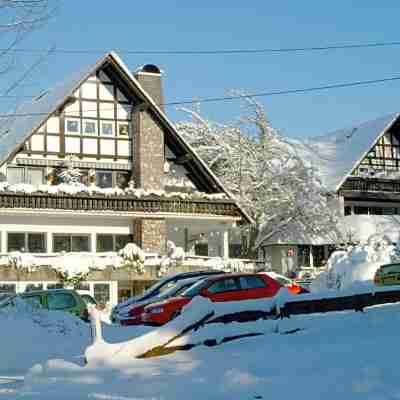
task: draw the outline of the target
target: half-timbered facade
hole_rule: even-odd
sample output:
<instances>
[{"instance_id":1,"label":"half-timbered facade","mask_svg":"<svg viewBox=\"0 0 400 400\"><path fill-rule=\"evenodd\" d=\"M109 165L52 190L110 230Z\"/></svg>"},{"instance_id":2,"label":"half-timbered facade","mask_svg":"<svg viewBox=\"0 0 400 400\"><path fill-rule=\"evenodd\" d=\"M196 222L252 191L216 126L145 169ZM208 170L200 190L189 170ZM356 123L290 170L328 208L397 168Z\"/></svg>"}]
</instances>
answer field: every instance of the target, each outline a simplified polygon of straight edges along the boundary
<instances>
[{"instance_id":1,"label":"half-timbered facade","mask_svg":"<svg viewBox=\"0 0 400 400\"><path fill-rule=\"evenodd\" d=\"M334 204L338 204L343 217L341 223L345 242L355 242L366 239L371 233L384 231L394 223L399 227L400 202L400 114L392 114L372 121L369 121L348 129L344 129L319 137L297 142L295 144L306 160L310 160L320 175L323 184L330 193L335 194ZM276 236L263 246L262 254L271 260L275 269L285 272L289 272L300 267L321 266L325 263L331 252L339 244L335 238L317 238L302 232L301 238L293 229L293 235L286 237Z\"/></svg>"},{"instance_id":2,"label":"half-timbered facade","mask_svg":"<svg viewBox=\"0 0 400 400\"><path fill-rule=\"evenodd\" d=\"M206 242L206 255L228 257L228 232L234 225L249 222L247 216L204 163L181 137L165 114L160 70L155 65L147 65L132 73L115 53L109 53L62 84L40 95L30 103L23 106L1 126L0 149L0 170L2 181L0 191L0 248L3 255L15 251L42 254L56 254L73 252L94 253L117 251L129 242L136 242L145 252L163 254L168 240L185 249L188 254L202 253ZM61 181L62 173L68 168L78 169L80 184L85 190L71 190ZM18 278L4 269L0 274L0 281L14 281ZM120 288L130 288L129 284L119 277ZM22 280L33 279L25 276Z\"/></svg>"}]
</instances>

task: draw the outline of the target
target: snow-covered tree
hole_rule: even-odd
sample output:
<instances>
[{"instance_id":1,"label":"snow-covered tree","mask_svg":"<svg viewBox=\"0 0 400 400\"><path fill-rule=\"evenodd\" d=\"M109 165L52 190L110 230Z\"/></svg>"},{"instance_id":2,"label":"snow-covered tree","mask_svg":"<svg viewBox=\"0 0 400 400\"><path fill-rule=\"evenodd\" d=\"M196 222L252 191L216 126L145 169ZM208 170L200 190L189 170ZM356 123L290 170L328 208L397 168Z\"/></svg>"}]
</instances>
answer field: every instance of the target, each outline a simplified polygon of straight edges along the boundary
<instances>
[{"instance_id":1,"label":"snow-covered tree","mask_svg":"<svg viewBox=\"0 0 400 400\"><path fill-rule=\"evenodd\" d=\"M255 221L246 235L247 245L243 255L253 255L259 245L277 235L283 236L295 226L297 231L308 236L340 235L337 226L337 213L332 196L324 190L314 169L297 154L295 146L270 125L264 107L252 98L243 96L244 115L234 122L223 124L210 121L203 117L198 109L180 109L190 115L192 120L178 123L177 128L184 137L204 160Z\"/></svg>"},{"instance_id":2,"label":"snow-covered tree","mask_svg":"<svg viewBox=\"0 0 400 400\"><path fill-rule=\"evenodd\" d=\"M61 171L58 175L59 180L63 183L70 185L80 185L81 183L81 178L82 174L79 169L74 167L74 161L72 156L66 159L65 165L67 168Z\"/></svg>"}]
</instances>

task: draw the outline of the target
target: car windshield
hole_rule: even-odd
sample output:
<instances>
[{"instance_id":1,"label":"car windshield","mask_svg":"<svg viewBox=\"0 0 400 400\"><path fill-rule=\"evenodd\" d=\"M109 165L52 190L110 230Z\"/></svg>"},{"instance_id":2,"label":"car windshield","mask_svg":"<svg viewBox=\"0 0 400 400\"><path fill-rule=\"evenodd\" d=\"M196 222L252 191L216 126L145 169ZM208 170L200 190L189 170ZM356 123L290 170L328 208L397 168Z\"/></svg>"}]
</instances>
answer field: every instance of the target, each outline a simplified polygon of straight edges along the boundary
<instances>
[{"instance_id":1,"label":"car windshield","mask_svg":"<svg viewBox=\"0 0 400 400\"><path fill-rule=\"evenodd\" d=\"M206 278L205 280L201 280L198 282L197 282L185 290L180 293L179 295L183 297L189 297L191 298L197 295L199 295L202 289L208 286L209 282Z\"/></svg>"}]
</instances>

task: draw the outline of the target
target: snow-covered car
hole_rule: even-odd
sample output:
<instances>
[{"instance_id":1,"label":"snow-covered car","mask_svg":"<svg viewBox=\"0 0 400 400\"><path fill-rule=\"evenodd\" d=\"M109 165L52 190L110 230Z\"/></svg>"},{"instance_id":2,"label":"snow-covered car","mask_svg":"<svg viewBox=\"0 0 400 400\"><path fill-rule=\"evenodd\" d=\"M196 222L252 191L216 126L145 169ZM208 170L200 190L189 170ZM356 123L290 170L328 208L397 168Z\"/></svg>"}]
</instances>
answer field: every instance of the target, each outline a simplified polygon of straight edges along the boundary
<instances>
[{"instance_id":1,"label":"snow-covered car","mask_svg":"<svg viewBox=\"0 0 400 400\"><path fill-rule=\"evenodd\" d=\"M400 285L400 263L392 263L390 264L381 265L376 272L374 278L374 282L376 286L381 286Z\"/></svg>"},{"instance_id":2,"label":"snow-covered car","mask_svg":"<svg viewBox=\"0 0 400 400\"><path fill-rule=\"evenodd\" d=\"M36 290L17 294L3 300L0 304L0 308L4 307L13 306L15 305L15 300L20 299L34 307L41 308L49 310L64 311L76 316L85 321L89 321L89 316L87 308L87 305L80 295L74 290L68 289L51 289L47 290Z\"/></svg>"},{"instance_id":3,"label":"snow-covered car","mask_svg":"<svg viewBox=\"0 0 400 400\"><path fill-rule=\"evenodd\" d=\"M290 279L285 276L284 276L273 271L268 271L264 272L259 272L265 274L266 274L280 283L280 284L288 289L290 293L297 294L305 293L309 293L309 290Z\"/></svg>"},{"instance_id":4,"label":"snow-covered car","mask_svg":"<svg viewBox=\"0 0 400 400\"><path fill-rule=\"evenodd\" d=\"M199 277L184 279L177 281L173 286L168 289L164 291L159 295L147 300L145 300L129 305L125 309L121 309L119 313L120 319L120 324L125 326L130 325L139 325L144 323L141 317L145 307L153 303L165 300L169 298L178 296L184 291L200 280L204 279L204 275Z\"/></svg>"},{"instance_id":5,"label":"snow-covered car","mask_svg":"<svg viewBox=\"0 0 400 400\"><path fill-rule=\"evenodd\" d=\"M125 301L120 303L113 308L111 314L110 318L113 323L119 323L123 319L127 319L122 315L126 315L126 311L127 307L140 302L147 301L160 295L165 291L175 286L176 282L184 279L200 277L204 276L205 277L213 275L218 275L224 273L224 271L216 270L202 270L198 271L179 273L167 276L159 280L142 294L141 295L132 297Z\"/></svg>"}]
</instances>

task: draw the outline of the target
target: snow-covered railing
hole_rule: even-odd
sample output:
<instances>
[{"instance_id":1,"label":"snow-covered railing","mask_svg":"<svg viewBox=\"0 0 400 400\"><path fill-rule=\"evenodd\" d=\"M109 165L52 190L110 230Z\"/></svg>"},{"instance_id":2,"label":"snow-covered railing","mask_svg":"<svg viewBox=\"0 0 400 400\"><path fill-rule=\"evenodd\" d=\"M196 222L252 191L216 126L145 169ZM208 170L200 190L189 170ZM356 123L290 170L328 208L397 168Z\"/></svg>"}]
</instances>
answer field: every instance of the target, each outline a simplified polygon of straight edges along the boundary
<instances>
[{"instance_id":1,"label":"snow-covered railing","mask_svg":"<svg viewBox=\"0 0 400 400\"><path fill-rule=\"evenodd\" d=\"M37 192L33 193L17 193L0 191L0 208L23 209L49 209L60 210L101 211L124 212L153 213L208 214L214 215L240 217L240 212L234 200L222 199L217 197L203 198L189 197L159 196L150 193L142 197L138 197L128 193L123 195L89 194L84 192L72 194L59 193L55 194Z\"/></svg>"}]
</instances>

